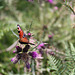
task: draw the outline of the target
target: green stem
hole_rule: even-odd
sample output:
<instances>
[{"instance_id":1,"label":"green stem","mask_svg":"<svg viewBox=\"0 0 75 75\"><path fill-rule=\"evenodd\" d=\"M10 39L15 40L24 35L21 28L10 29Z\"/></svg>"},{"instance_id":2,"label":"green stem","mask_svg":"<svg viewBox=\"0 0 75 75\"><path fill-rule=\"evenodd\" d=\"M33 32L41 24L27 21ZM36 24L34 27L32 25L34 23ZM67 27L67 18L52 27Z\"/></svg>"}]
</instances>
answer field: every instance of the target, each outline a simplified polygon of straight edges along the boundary
<instances>
[{"instance_id":1,"label":"green stem","mask_svg":"<svg viewBox=\"0 0 75 75\"><path fill-rule=\"evenodd\" d=\"M75 16L75 12L71 6L67 4L63 4L70 9L73 13Z\"/></svg>"},{"instance_id":2,"label":"green stem","mask_svg":"<svg viewBox=\"0 0 75 75\"><path fill-rule=\"evenodd\" d=\"M35 75L35 71L34 68L35 70L34 65L34 59L32 59L32 68L31 66L32 71L32 75Z\"/></svg>"}]
</instances>

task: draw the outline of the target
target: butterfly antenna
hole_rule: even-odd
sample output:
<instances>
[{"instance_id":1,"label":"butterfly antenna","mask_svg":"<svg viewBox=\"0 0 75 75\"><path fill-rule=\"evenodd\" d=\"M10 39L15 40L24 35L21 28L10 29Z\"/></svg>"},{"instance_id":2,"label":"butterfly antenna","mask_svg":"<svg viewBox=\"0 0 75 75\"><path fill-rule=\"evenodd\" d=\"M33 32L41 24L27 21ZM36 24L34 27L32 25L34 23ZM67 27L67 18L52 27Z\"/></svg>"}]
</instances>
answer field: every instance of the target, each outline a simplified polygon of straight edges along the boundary
<instances>
[{"instance_id":1,"label":"butterfly antenna","mask_svg":"<svg viewBox=\"0 0 75 75\"><path fill-rule=\"evenodd\" d=\"M29 27L29 32L30 32L33 21L31 21L30 28Z\"/></svg>"},{"instance_id":2,"label":"butterfly antenna","mask_svg":"<svg viewBox=\"0 0 75 75\"><path fill-rule=\"evenodd\" d=\"M19 37L11 28L12 33L17 37L19 38Z\"/></svg>"}]
</instances>

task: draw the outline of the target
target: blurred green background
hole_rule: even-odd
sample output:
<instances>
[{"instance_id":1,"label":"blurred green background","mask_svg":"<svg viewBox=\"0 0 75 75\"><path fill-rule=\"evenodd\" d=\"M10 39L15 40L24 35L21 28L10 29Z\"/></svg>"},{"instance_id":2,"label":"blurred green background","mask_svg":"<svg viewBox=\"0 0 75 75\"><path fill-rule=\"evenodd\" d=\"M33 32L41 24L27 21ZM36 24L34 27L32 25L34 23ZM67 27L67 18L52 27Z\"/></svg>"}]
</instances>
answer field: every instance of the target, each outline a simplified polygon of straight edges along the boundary
<instances>
[{"instance_id":1,"label":"blurred green background","mask_svg":"<svg viewBox=\"0 0 75 75\"><path fill-rule=\"evenodd\" d=\"M12 45L18 38L12 33L11 28L18 36L17 29L17 25L18 23L25 32L30 29L29 28L32 21L31 32L34 36L34 38L38 41L42 41L48 43L49 43L49 40L48 35L54 34L53 39L53 43L51 44L61 51L65 53L69 56L72 56L68 53L71 52L71 53L73 52L68 50L73 50L74 56L75 57L75 53L74 49L75 43L75 29L73 27L75 23L75 16L71 10L70 9L70 8L65 6L64 4L67 4L71 6L74 11L75 9L75 1L73 0L65 0L67 1L61 0L53 0L53 3L51 3L46 0L36 0L32 1L22 0L0 0L0 75L22 74L24 73L23 68L24 67L23 62L19 67L18 65L20 64L13 65L15 64L11 63L11 59L14 55L12 50L10 51L6 51L6 49ZM73 75L73 74L70 74L72 70L74 73L75 69L75 68L73 68L71 68L71 71L68 72L69 74L67 74L65 73L64 75ZM65 66L69 66L68 65L71 64L71 67L73 66L74 67L75 60L74 60L73 64L72 62ZM62 75L64 74L60 74L59 73L55 74L51 74L54 75ZM14 47L13 51L15 49ZM71 57L68 58L71 59Z\"/></svg>"}]
</instances>

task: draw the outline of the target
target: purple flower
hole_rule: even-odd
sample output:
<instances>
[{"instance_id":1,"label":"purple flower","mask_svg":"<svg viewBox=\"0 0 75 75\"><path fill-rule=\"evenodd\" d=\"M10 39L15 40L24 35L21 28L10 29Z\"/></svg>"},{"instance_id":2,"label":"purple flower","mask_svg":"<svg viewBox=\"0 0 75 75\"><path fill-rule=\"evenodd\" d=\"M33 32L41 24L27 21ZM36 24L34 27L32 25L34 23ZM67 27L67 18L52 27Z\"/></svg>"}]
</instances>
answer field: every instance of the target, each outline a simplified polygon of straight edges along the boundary
<instances>
[{"instance_id":1,"label":"purple flower","mask_svg":"<svg viewBox=\"0 0 75 75\"><path fill-rule=\"evenodd\" d=\"M45 47L44 43L40 43L42 44L38 45L37 49L41 50L42 48L45 49Z\"/></svg>"},{"instance_id":2,"label":"purple flower","mask_svg":"<svg viewBox=\"0 0 75 75\"><path fill-rule=\"evenodd\" d=\"M58 7L56 6L55 5L54 10L58 10Z\"/></svg>"},{"instance_id":3,"label":"purple flower","mask_svg":"<svg viewBox=\"0 0 75 75\"><path fill-rule=\"evenodd\" d=\"M11 63L12 61L15 65L18 61L19 60L15 57L14 57L11 59Z\"/></svg>"},{"instance_id":4,"label":"purple flower","mask_svg":"<svg viewBox=\"0 0 75 75\"><path fill-rule=\"evenodd\" d=\"M30 65L28 61L26 64L26 68L29 69L30 69Z\"/></svg>"},{"instance_id":5,"label":"purple flower","mask_svg":"<svg viewBox=\"0 0 75 75\"><path fill-rule=\"evenodd\" d=\"M11 63L12 61L15 65L21 57L20 53L19 55L18 53L16 56L11 59Z\"/></svg>"},{"instance_id":6,"label":"purple flower","mask_svg":"<svg viewBox=\"0 0 75 75\"><path fill-rule=\"evenodd\" d=\"M42 49L40 45L38 45L37 49L40 50Z\"/></svg>"},{"instance_id":7,"label":"purple flower","mask_svg":"<svg viewBox=\"0 0 75 75\"><path fill-rule=\"evenodd\" d=\"M35 51L33 52L32 53L32 58L36 58L38 55L39 54Z\"/></svg>"},{"instance_id":8,"label":"purple flower","mask_svg":"<svg viewBox=\"0 0 75 75\"><path fill-rule=\"evenodd\" d=\"M50 35L48 35L48 38L51 39L53 38L54 34Z\"/></svg>"},{"instance_id":9,"label":"purple flower","mask_svg":"<svg viewBox=\"0 0 75 75\"><path fill-rule=\"evenodd\" d=\"M13 53L16 53L16 50L14 50Z\"/></svg>"},{"instance_id":10,"label":"purple flower","mask_svg":"<svg viewBox=\"0 0 75 75\"><path fill-rule=\"evenodd\" d=\"M16 45L16 49L19 51L23 50L22 49L21 47L17 46Z\"/></svg>"},{"instance_id":11,"label":"purple flower","mask_svg":"<svg viewBox=\"0 0 75 75\"><path fill-rule=\"evenodd\" d=\"M26 34L29 36L27 37L31 37L31 33Z\"/></svg>"},{"instance_id":12,"label":"purple flower","mask_svg":"<svg viewBox=\"0 0 75 75\"><path fill-rule=\"evenodd\" d=\"M52 35L48 35L49 39L50 38L54 37Z\"/></svg>"},{"instance_id":13,"label":"purple flower","mask_svg":"<svg viewBox=\"0 0 75 75\"><path fill-rule=\"evenodd\" d=\"M13 51L13 53L18 53L22 51L23 50L23 52L27 52L30 47L30 45L26 45L22 50L22 48L18 46L16 46L16 50Z\"/></svg>"},{"instance_id":14,"label":"purple flower","mask_svg":"<svg viewBox=\"0 0 75 75\"><path fill-rule=\"evenodd\" d=\"M12 61L15 65L19 60L20 59L26 62L29 58L27 52L30 47L30 45L26 45L23 49L21 47L17 46L16 45L16 50L13 51L13 53L17 53L17 55L11 59L11 63Z\"/></svg>"},{"instance_id":15,"label":"purple flower","mask_svg":"<svg viewBox=\"0 0 75 75\"><path fill-rule=\"evenodd\" d=\"M44 43L41 43L40 46L43 47L44 47Z\"/></svg>"},{"instance_id":16,"label":"purple flower","mask_svg":"<svg viewBox=\"0 0 75 75\"><path fill-rule=\"evenodd\" d=\"M22 51L22 48L18 46L16 46L16 50L13 51L13 53L18 53Z\"/></svg>"},{"instance_id":17,"label":"purple flower","mask_svg":"<svg viewBox=\"0 0 75 75\"><path fill-rule=\"evenodd\" d=\"M29 52L29 55L33 57L31 58L36 58L38 55L39 54L35 51L33 52Z\"/></svg>"},{"instance_id":18,"label":"purple flower","mask_svg":"<svg viewBox=\"0 0 75 75\"><path fill-rule=\"evenodd\" d=\"M28 33L29 36L31 36L31 33Z\"/></svg>"},{"instance_id":19,"label":"purple flower","mask_svg":"<svg viewBox=\"0 0 75 75\"><path fill-rule=\"evenodd\" d=\"M53 4L53 0L48 0L49 3Z\"/></svg>"},{"instance_id":20,"label":"purple flower","mask_svg":"<svg viewBox=\"0 0 75 75\"><path fill-rule=\"evenodd\" d=\"M12 63L15 59L15 58L14 56L11 60Z\"/></svg>"}]
</instances>

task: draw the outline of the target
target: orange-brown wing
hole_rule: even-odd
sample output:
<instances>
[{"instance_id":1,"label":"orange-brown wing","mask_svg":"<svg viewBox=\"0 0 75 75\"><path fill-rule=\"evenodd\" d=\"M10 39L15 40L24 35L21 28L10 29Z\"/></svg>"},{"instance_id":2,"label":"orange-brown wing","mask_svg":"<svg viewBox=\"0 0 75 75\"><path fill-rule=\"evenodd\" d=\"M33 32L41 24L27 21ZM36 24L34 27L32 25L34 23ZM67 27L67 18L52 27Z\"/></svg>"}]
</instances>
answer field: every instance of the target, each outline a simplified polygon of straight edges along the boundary
<instances>
[{"instance_id":1,"label":"orange-brown wing","mask_svg":"<svg viewBox=\"0 0 75 75\"><path fill-rule=\"evenodd\" d=\"M29 41L25 36L24 38L22 38L18 41L22 44L28 44L29 42Z\"/></svg>"},{"instance_id":2,"label":"orange-brown wing","mask_svg":"<svg viewBox=\"0 0 75 75\"><path fill-rule=\"evenodd\" d=\"M20 39L24 37L23 36L24 32L23 31L19 25L17 25L19 36Z\"/></svg>"}]
</instances>

